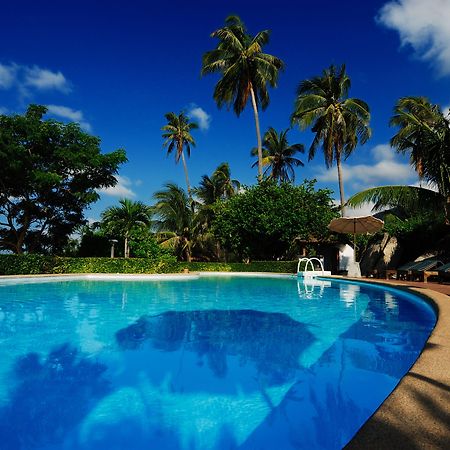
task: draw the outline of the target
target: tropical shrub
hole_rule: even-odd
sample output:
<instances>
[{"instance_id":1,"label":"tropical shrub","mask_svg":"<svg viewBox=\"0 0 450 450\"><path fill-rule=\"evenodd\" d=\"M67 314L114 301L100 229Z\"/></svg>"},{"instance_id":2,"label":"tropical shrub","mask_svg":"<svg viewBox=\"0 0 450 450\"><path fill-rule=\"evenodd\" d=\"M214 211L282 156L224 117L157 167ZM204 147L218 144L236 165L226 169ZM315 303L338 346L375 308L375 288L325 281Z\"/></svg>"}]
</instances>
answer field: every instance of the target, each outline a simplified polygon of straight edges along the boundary
<instances>
[{"instance_id":1,"label":"tropical shrub","mask_svg":"<svg viewBox=\"0 0 450 450\"><path fill-rule=\"evenodd\" d=\"M177 262L174 256L166 255L156 258L87 258L55 257L27 254L29 255L0 255L0 275L54 274L74 273L178 273L187 270L191 272L204 271L235 272L259 272L292 273L296 271L297 261L256 261L249 264L235 263Z\"/></svg>"},{"instance_id":2,"label":"tropical shrub","mask_svg":"<svg viewBox=\"0 0 450 450\"><path fill-rule=\"evenodd\" d=\"M286 183L279 185L272 181L267 180L258 185L247 188L239 194L224 202L218 202L215 207L215 216L212 224L213 232L225 249L244 259L275 260L279 258L286 258L295 247L296 240L312 240L321 241L329 236L327 225L337 214L331 198L331 191L323 189L315 190L315 181L305 181L302 185L296 186Z\"/></svg>"}]
</instances>

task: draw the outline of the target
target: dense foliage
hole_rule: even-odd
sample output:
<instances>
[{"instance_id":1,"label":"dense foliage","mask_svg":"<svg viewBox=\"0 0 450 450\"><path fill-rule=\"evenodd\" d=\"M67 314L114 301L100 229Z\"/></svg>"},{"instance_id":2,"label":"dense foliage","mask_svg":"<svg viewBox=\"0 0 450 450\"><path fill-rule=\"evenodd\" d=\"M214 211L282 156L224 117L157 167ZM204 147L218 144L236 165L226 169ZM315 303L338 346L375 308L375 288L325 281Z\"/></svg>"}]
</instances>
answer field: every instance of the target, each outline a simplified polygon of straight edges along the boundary
<instances>
[{"instance_id":1,"label":"dense foliage","mask_svg":"<svg viewBox=\"0 0 450 450\"><path fill-rule=\"evenodd\" d=\"M215 208L215 217L213 221L213 231L224 247L241 258L260 259L264 260L288 257L291 251L295 251L296 241L301 240L324 240L329 234L327 227L332 218L336 217L336 211L333 205L330 191L321 189L315 190L313 181L305 181L301 186L294 186L288 183L278 185L274 182L267 181L249 188L225 202L219 202Z\"/></svg>"},{"instance_id":2,"label":"dense foliage","mask_svg":"<svg viewBox=\"0 0 450 450\"><path fill-rule=\"evenodd\" d=\"M53 120L42 120L47 110L44 106L30 105L25 115L0 115L0 249L21 253L25 250L29 252L59 252L66 243L70 235L76 227L84 222L83 210L99 198L98 189L115 185L117 181L115 175L120 164L126 161L125 151L119 150L103 155L100 150L100 140L82 131L78 124L72 123L66 125Z\"/></svg>"},{"instance_id":3,"label":"dense foliage","mask_svg":"<svg viewBox=\"0 0 450 450\"><path fill-rule=\"evenodd\" d=\"M170 256L155 258L78 258L56 257L37 255L0 255L0 275L15 275L69 273L150 273L177 273L182 272L186 269L192 272L201 271L242 272L261 272L292 273L296 272L297 261L278 261L274 262L258 261L249 264L237 263L177 262L175 258Z\"/></svg>"}]
</instances>

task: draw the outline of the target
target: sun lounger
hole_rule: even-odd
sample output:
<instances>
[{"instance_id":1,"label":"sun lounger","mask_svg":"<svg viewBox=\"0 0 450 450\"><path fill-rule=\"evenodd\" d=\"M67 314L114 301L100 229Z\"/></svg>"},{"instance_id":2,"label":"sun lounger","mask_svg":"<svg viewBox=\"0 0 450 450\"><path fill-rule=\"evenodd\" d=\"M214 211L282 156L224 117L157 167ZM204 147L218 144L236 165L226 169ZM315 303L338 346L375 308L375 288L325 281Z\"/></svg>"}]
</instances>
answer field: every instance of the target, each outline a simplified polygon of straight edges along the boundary
<instances>
[{"instance_id":1,"label":"sun lounger","mask_svg":"<svg viewBox=\"0 0 450 450\"><path fill-rule=\"evenodd\" d=\"M443 265L436 269L436 271L440 281L443 279L450 277L450 262Z\"/></svg>"},{"instance_id":2,"label":"sun lounger","mask_svg":"<svg viewBox=\"0 0 450 450\"><path fill-rule=\"evenodd\" d=\"M441 266L443 266L443 262L436 259L432 258L421 261L410 270L410 274L409 276L411 280L419 280L427 283L429 277L434 276L439 276L437 269Z\"/></svg>"},{"instance_id":3,"label":"sun lounger","mask_svg":"<svg viewBox=\"0 0 450 450\"><path fill-rule=\"evenodd\" d=\"M390 279L394 274L397 280L409 280L414 278L421 278L425 282L427 282L428 277L436 274L432 273L429 274L424 272L432 272L436 268L443 264L441 261L435 258L428 258L421 261L412 261L405 264L401 266L396 269L386 270L386 279Z\"/></svg>"},{"instance_id":4,"label":"sun lounger","mask_svg":"<svg viewBox=\"0 0 450 450\"><path fill-rule=\"evenodd\" d=\"M389 279L393 277L399 279L403 276L408 273L408 272L413 266L417 264L417 262L413 261L404 264L396 269L390 269L386 270L386 279Z\"/></svg>"}]
</instances>

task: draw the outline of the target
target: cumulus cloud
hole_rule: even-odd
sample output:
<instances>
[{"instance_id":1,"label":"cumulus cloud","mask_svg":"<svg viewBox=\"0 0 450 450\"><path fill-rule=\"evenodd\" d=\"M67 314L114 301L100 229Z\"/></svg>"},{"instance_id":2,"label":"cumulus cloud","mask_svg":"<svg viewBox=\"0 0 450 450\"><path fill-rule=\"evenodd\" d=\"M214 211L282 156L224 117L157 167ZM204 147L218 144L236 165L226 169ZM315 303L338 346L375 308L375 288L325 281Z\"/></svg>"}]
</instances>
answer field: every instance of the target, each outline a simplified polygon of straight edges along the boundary
<instances>
[{"instance_id":1,"label":"cumulus cloud","mask_svg":"<svg viewBox=\"0 0 450 450\"><path fill-rule=\"evenodd\" d=\"M48 113L61 118L70 120L71 121L79 123L81 127L86 131L90 132L92 129L91 125L85 120L82 111L78 110L75 110L71 108L66 106L56 105L47 105Z\"/></svg>"},{"instance_id":2,"label":"cumulus cloud","mask_svg":"<svg viewBox=\"0 0 450 450\"><path fill-rule=\"evenodd\" d=\"M0 89L7 89L11 88L14 83L16 75L16 66L12 64L10 65L5 65L0 63Z\"/></svg>"},{"instance_id":3,"label":"cumulus cloud","mask_svg":"<svg viewBox=\"0 0 450 450\"><path fill-rule=\"evenodd\" d=\"M5 64L0 64L0 89L10 89L14 87L18 89L22 96L29 96L33 91L47 91L51 90L69 94L71 90L71 84L60 71L54 71L34 65L34 66L19 65L15 63Z\"/></svg>"},{"instance_id":4,"label":"cumulus cloud","mask_svg":"<svg viewBox=\"0 0 450 450\"><path fill-rule=\"evenodd\" d=\"M25 73L24 84L27 86L33 87L39 90L56 90L65 93L70 92L71 89L68 81L65 77L60 71L56 72L46 69L41 68L37 66L34 66L30 68L25 68Z\"/></svg>"},{"instance_id":5,"label":"cumulus cloud","mask_svg":"<svg viewBox=\"0 0 450 450\"><path fill-rule=\"evenodd\" d=\"M200 107L194 104L192 104L188 112L188 116L192 119L194 119L198 124L200 129L204 131L208 130L212 119L210 115L204 110Z\"/></svg>"},{"instance_id":6,"label":"cumulus cloud","mask_svg":"<svg viewBox=\"0 0 450 450\"><path fill-rule=\"evenodd\" d=\"M132 181L128 178L123 176L117 175L116 178L118 182L115 186L107 188L100 189L99 192L100 193L115 197L124 198L132 198L136 196L135 192L131 189Z\"/></svg>"},{"instance_id":7,"label":"cumulus cloud","mask_svg":"<svg viewBox=\"0 0 450 450\"><path fill-rule=\"evenodd\" d=\"M411 46L418 57L435 65L442 75L450 75L450 1L446 0L393 0L385 4L380 10L376 19L380 24L398 32L403 46Z\"/></svg>"},{"instance_id":8,"label":"cumulus cloud","mask_svg":"<svg viewBox=\"0 0 450 450\"><path fill-rule=\"evenodd\" d=\"M377 185L386 184L407 184L414 181L418 178L416 174L409 164L396 159L396 155L393 149L387 144L381 144L374 147L371 151L375 164L357 164L355 165L343 164L343 178L344 182L351 182L354 187L358 189L362 189ZM321 182L337 182L337 167L328 170L322 166L314 177Z\"/></svg>"}]
</instances>

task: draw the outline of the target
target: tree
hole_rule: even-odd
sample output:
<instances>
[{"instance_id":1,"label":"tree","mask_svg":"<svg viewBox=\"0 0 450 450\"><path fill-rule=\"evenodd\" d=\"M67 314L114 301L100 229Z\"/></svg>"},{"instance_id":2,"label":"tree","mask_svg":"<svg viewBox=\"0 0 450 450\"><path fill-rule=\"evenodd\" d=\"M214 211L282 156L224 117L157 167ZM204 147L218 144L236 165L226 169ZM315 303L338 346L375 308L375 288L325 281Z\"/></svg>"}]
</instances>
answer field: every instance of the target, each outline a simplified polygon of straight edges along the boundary
<instances>
[{"instance_id":1,"label":"tree","mask_svg":"<svg viewBox=\"0 0 450 450\"><path fill-rule=\"evenodd\" d=\"M261 48L269 42L269 31L265 30L258 33L253 37L247 33L246 27L238 16L229 16L225 21L225 26L212 33L211 37L219 39L219 43L214 50L206 52L203 57L201 75L219 72L222 76L215 88L213 97L220 109L225 103L229 108L232 104L237 117L242 113L250 97L252 104L255 120L258 154L258 172L259 180L262 181L262 146L259 119L259 108L265 110L269 103L268 84L272 87L276 87L279 73L284 67L282 60L272 55L263 53Z\"/></svg>"},{"instance_id":2,"label":"tree","mask_svg":"<svg viewBox=\"0 0 450 450\"><path fill-rule=\"evenodd\" d=\"M158 231L158 235L163 247L175 249L179 256L190 262L192 258L192 249L195 237L195 215L192 201L180 187L172 183L167 183L164 189L155 193L153 197L158 202L152 207L157 218L154 225Z\"/></svg>"},{"instance_id":3,"label":"tree","mask_svg":"<svg viewBox=\"0 0 450 450\"><path fill-rule=\"evenodd\" d=\"M305 181L301 186L294 186L289 183L283 183L279 186L275 181L267 180L255 186L247 188L227 201L218 202L215 207L215 215L212 226L213 232L225 248L242 258L269 260L286 257L294 245L296 239L309 240L322 240L329 236L327 225L336 214L331 197L331 191L321 189L315 190L313 181Z\"/></svg>"},{"instance_id":4,"label":"tree","mask_svg":"<svg viewBox=\"0 0 450 450\"><path fill-rule=\"evenodd\" d=\"M444 212L446 223L450 225L450 119L441 112L439 106L431 104L425 97L404 97L397 102L390 125L400 128L391 140L391 144L399 153L410 153L410 162L417 172L420 178L433 185L437 188L437 192L423 187L403 186L384 186L368 189L352 196L347 203L351 206L359 206L370 201L375 203L374 209L381 209L385 207L398 207L413 214L419 211L427 211L438 215Z\"/></svg>"},{"instance_id":5,"label":"tree","mask_svg":"<svg viewBox=\"0 0 450 450\"><path fill-rule=\"evenodd\" d=\"M263 157L262 164L267 167L263 175L280 183L285 182L295 182L295 167L304 166L303 162L293 156L297 153L304 153L304 146L300 144L289 145L287 137L288 129L278 132L274 128L270 127L264 136L263 143ZM253 149L251 153L254 157L257 153L257 149ZM253 167L258 164L257 160L252 166Z\"/></svg>"},{"instance_id":6,"label":"tree","mask_svg":"<svg viewBox=\"0 0 450 450\"><path fill-rule=\"evenodd\" d=\"M239 181L231 179L231 171L228 163L221 163L213 173L211 177L203 175L199 185L194 191L201 201L203 205L211 205L220 199L226 199L236 194L239 189L240 185Z\"/></svg>"},{"instance_id":7,"label":"tree","mask_svg":"<svg viewBox=\"0 0 450 450\"><path fill-rule=\"evenodd\" d=\"M130 258L130 248L129 244L130 238L134 230L150 226L151 222L152 211L150 207L139 201L132 201L128 199L119 200L120 206L113 206L106 209L102 214L102 225L107 233L114 236L122 236L124 239L124 258Z\"/></svg>"},{"instance_id":8,"label":"tree","mask_svg":"<svg viewBox=\"0 0 450 450\"><path fill-rule=\"evenodd\" d=\"M188 171L184 154L184 150L186 150L187 156L190 156L191 147L195 147L195 141L191 134L191 130L197 129L198 125L190 120L183 112L177 115L172 112L170 112L164 115L168 123L162 129L164 132L162 136L165 140L163 146L167 148L167 153L168 155L175 150L175 162L178 163L181 156L181 158L185 174L188 195L191 196L191 190L189 182Z\"/></svg>"},{"instance_id":9,"label":"tree","mask_svg":"<svg viewBox=\"0 0 450 450\"><path fill-rule=\"evenodd\" d=\"M343 65L338 69L332 64L328 69L324 70L322 76L318 76L302 81L298 88L294 112L291 117L292 123L298 124L302 129L310 127L315 136L309 150L309 160L313 159L319 146L321 146L324 153L326 166L329 168L336 162L338 174L341 208L341 214L344 215L345 200L341 162L351 154L358 143L363 144L369 139L371 132L369 127L370 115L368 105L362 100L355 98L348 98L348 93L351 86L351 82Z\"/></svg>"},{"instance_id":10,"label":"tree","mask_svg":"<svg viewBox=\"0 0 450 450\"><path fill-rule=\"evenodd\" d=\"M99 198L98 189L113 186L118 182L115 177L119 166L127 160L124 150L119 150L103 155L100 150L100 139L83 132L76 123L65 124L52 120L42 120L48 108L31 104L24 115L0 115L0 249L7 249L19 254L25 249L29 252L57 252L62 249L76 226L85 223L83 210Z\"/></svg>"}]
</instances>

